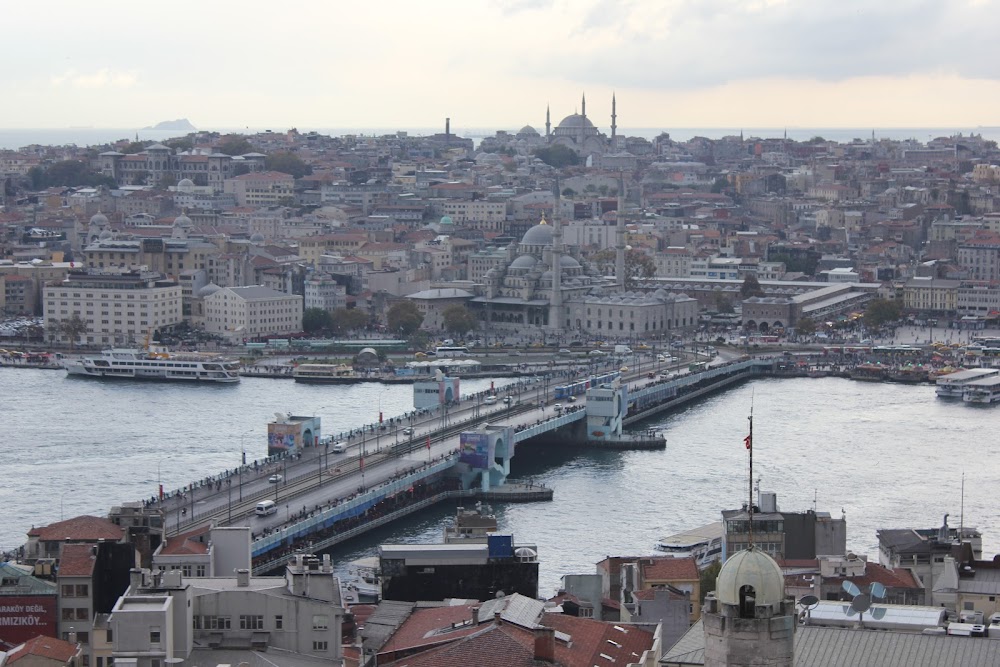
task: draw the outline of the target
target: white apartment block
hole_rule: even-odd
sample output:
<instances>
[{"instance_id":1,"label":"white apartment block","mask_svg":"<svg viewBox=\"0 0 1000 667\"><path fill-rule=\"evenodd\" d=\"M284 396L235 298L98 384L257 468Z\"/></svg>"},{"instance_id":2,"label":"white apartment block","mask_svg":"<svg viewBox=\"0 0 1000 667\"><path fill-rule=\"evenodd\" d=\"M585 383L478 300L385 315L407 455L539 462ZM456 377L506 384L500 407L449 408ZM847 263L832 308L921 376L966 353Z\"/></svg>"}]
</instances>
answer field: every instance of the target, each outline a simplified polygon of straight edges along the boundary
<instances>
[{"instance_id":1,"label":"white apartment block","mask_svg":"<svg viewBox=\"0 0 1000 667\"><path fill-rule=\"evenodd\" d=\"M217 334L232 342L240 342L265 336L297 333L302 331L303 301L302 296L283 293L263 286L225 287L205 297L205 330Z\"/></svg>"},{"instance_id":2,"label":"white apartment block","mask_svg":"<svg viewBox=\"0 0 1000 667\"><path fill-rule=\"evenodd\" d=\"M273 171L256 173L248 173L228 179L224 182L224 192L234 195L238 206L261 207L276 206L290 202L294 197L294 179L291 175Z\"/></svg>"},{"instance_id":3,"label":"white apartment block","mask_svg":"<svg viewBox=\"0 0 1000 667\"><path fill-rule=\"evenodd\" d=\"M501 231L507 216L507 207L505 202L499 202L480 200L466 201L447 200L436 202L443 214L451 217L454 223L465 225L485 231Z\"/></svg>"},{"instance_id":4,"label":"white apartment block","mask_svg":"<svg viewBox=\"0 0 1000 667\"><path fill-rule=\"evenodd\" d=\"M318 308L329 311L346 307L346 288L328 276L321 276L311 278L305 282L304 303L306 309L313 308Z\"/></svg>"},{"instance_id":5,"label":"white apartment block","mask_svg":"<svg viewBox=\"0 0 1000 667\"><path fill-rule=\"evenodd\" d=\"M64 282L44 287L44 306L45 328L51 342L70 343L63 333L55 331L55 324L77 315L87 324L87 332L74 342L97 345L134 344L144 341L149 333L161 327L177 324L182 321L182 288L177 282L165 279L160 273L143 271L114 272L70 273Z\"/></svg>"}]
</instances>

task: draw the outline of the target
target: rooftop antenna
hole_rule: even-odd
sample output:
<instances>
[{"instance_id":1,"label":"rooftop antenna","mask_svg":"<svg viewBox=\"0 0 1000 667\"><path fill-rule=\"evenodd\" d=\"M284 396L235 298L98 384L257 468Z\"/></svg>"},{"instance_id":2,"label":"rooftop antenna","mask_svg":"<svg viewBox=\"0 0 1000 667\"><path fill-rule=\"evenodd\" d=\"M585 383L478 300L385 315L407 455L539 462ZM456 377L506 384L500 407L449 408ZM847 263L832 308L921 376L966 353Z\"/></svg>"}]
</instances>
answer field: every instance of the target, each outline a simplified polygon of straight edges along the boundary
<instances>
[{"instance_id":1,"label":"rooftop antenna","mask_svg":"<svg viewBox=\"0 0 1000 667\"><path fill-rule=\"evenodd\" d=\"M748 545L751 550L753 547L753 514L754 510L753 501L753 465L752 442L752 431L753 419L752 415L753 409L753 393L752 391L750 413L748 417L749 425L749 434L744 440L746 448L749 453L749 499L748 497L749 526Z\"/></svg>"}]
</instances>

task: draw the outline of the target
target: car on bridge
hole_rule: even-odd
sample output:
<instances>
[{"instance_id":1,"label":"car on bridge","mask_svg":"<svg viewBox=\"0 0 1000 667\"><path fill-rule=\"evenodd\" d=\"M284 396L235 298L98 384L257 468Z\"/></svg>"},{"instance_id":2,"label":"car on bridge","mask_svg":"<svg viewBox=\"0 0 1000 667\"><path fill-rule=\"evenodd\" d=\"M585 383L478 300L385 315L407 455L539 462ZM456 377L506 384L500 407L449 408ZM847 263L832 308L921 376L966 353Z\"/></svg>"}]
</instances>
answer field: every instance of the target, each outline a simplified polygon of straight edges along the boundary
<instances>
[{"instance_id":1,"label":"car on bridge","mask_svg":"<svg viewBox=\"0 0 1000 667\"><path fill-rule=\"evenodd\" d=\"M280 474L273 474L268 478L268 482L274 484L280 483L283 479L283 476Z\"/></svg>"}]
</instances>

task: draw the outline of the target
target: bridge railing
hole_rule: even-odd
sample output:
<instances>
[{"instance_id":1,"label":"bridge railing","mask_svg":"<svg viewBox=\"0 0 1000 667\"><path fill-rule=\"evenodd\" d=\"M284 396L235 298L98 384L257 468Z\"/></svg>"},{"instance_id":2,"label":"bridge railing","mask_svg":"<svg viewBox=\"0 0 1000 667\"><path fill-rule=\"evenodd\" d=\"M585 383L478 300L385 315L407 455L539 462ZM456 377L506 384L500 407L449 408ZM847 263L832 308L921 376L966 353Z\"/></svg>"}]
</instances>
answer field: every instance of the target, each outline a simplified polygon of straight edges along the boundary
<instances>
[{"instance_id":1,"label":"bridge railing","mask_svg":"<svg viewBox=\"0 0 1000 667\"><path fill-rule=\"evenodd\" d=\"M321 511L316 515L275 531L253 542L252 547L252 555L257 556L267 552L286 542L309 534L347 517L354 516L388 496L410 488L414 483L438 473L445 471L453 466L457 456L453 455L397 479L384 482L377 487L330 508Z\"/></svg>"},{"instance_id":2,"label":"bridge railing","mask_svg":"<svg viewBox=\"0 0 1000 667\"><path fill-rule=\"evenodd\" d=\"M574 411L547 419L515 433L514 438L515 443L526 440L546 432L554 430L579 420L586 418L586 409L579 409Z\"/></svg>"}]
</instances>

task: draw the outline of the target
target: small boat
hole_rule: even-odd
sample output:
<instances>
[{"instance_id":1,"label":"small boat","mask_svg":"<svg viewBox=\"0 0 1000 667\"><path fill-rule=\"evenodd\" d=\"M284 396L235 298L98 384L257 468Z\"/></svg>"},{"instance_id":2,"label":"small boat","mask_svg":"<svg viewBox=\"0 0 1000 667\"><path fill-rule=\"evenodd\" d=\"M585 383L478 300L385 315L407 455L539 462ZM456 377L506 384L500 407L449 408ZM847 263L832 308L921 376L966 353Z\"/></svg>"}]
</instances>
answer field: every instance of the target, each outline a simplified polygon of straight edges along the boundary
<instances>
[{"instance_id":1,"label":"small boat","mask_svg":"<svg viewBox=\"0 0 1000 667\"><path fill-rule=\"evenodd\" d=\"M878 382L886 380L888 376L888 368L877 364L862 364L855 367L850 371L849 375L852 380Z\"/></svg>"},{"instance_id":2,"label":"small boat","mask_svg":"<svg viewBox=\"0 0 1000 667\"><path fill-rule=\"evenodd\" d=\"M349 562L348 571L344 586L356 596L359 603L377 602L381 595L381 582L379 574L379 559L375 557L366 557Z\"/></svg>"},{"instance_id":3,"label":"small boat","mask_svg":"<svg viewBox=\"0 0 1000 667\"><path fill-rule=\"evenodd\" d=\"M694 557L699 569L704 569L721 558L724 528L722 522L714 522L701 527L663 538L656 545L656 551L677 558L683 558Z\"/></svg>"}]
</instances>

